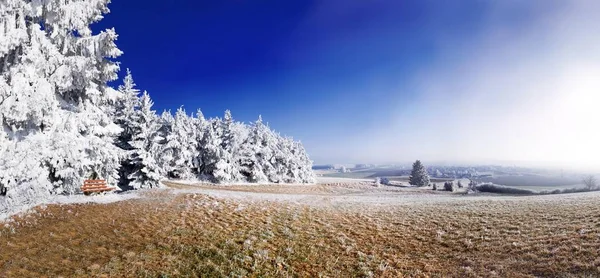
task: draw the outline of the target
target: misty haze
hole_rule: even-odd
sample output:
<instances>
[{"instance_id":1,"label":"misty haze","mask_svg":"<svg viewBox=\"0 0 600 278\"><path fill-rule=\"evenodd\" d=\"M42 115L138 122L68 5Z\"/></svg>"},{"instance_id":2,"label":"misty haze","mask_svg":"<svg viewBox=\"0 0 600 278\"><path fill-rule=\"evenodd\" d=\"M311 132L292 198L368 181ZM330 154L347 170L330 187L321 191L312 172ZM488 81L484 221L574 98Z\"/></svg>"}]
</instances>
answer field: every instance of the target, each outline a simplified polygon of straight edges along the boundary
<instances>
[{"instance_id":1,"label":"misty haze","mask_svg":"<svg viewBox=\"0 0 600 278\"><path fill-rule=\"evenodd\" d=\"M533 0L529 1L390 1L272 1L0 0L0 271L0 277L600 277L600 1Z\"/></svg>"}]
</instances>

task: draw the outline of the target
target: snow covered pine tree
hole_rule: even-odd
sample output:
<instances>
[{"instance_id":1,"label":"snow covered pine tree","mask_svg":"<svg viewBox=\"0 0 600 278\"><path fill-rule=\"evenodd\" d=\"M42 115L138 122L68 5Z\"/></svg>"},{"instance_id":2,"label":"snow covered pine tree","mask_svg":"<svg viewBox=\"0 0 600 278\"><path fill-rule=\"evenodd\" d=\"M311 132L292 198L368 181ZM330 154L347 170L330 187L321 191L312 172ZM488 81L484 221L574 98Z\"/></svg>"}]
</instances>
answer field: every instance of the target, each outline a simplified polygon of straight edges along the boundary
<instances>
[{"instance_id":1,"label":"snow covered pine tree","mask_svg":"<svg viewBox=\"0 0 600 278\"><path fill-rule=\"evenodd\" d=\"M416 160L413 164L413 170L412 168L411 174L409 178L409 183L412 185L421 187L424 186L428 186L430 182L429 176L425 168L421 162L419 161L421 160Z\"/></svg>"},{"instance_id":2,"label":"snow covered pine tree","mask_svg":"<svg viewBox=\"0 0 600 278\"><path fill-rule=\"evenodd\" d=\"M171 128L171 132L167 136L165 149L172 154L172 158L168 172L168 177L178 179L188 179L192 178L192 169L195 150L194 133L194 127L191 118L187 116L185 111L182 107L177 110Z\"/></svg>"},{"instance_id":3,"label":"snow covered pine tree","mask_svg":"<svg viewBox=\"0 0 600 278\"><path fill-rule=\"evenodd\" d=\"M88 176L95 173L112 183L116 180L119 163L119 149L112 144L120 129L113 122L108 112L112 97L116 96L116 91L107 86L107 82L117 78L118 64L110 60L122 54L115 44L117 34L111 29L92 35L89 25L102 19L102 14L108 12L107 0L77 1L72 0L44 1L11 0L0 2L0 50L0 111L3 128L0 132L3 144L0 160L0 184L8 189L5 197L0 200L5 206L36 202L51 193L74 193Z\"/></svg>"},{"instance_id":4,"label":"snow covered pine tree","mask_svg":"<svg viewBox=\"0 0 600 278\"><path fill-rule=\"evenodd\" d=\"M258 119L250 128L250 131L242 145L240 152L240 156L238 160L240 174L249 182L258 183L268 182L268 179L263 169L263 165L265 165L266 160L264 160L265 154L266 152L264 142L262 139L266 130L262 122L262 118L260 115Z\"/></svg>"},{"instance_id":5,"label":"snow covered pine tree","mask_svg":"<svg viewBox=\"0 0 600 278\"><path fill-rule=\"evenodd\" d=\"M227 183L238 180L239 171L235 165L234 156L235 158L234 150L238 149L237 143L238 143L237 137L240 137L235 132L233 124L233 119L230 111L226 110L223 120L217 119L219 141L218 148L219 157L218 162L214 165L215 167L213 174L214 180L219 183Z\"/></svg>"},{"instance_id":6,"label":"snow covered pine tree","mask_svg":"<svg viewBox=\"0 0 600 278\"><path fill-rule=\"evenodd\" d=\"M136 131L133 135L131 144L134 149L131 162L134 172L129 177L130 181L130 186L136 189L143 188L149 188L158 187L160 179L163 175L163 171L160 168L157 162L157 157L160 153L162 147L159 143L162 139L159 132L160 126L155 111L151 110L153 103L147 92L144 92L140 100L140 108L137 112L137 120L134 124L134 130Z\"/></svg>"},{"instance_id":7,"label":"snow covered pine tree","mask_svg":"<svg viewBox=\"0 0 600 278\"><path fill-rule=\"evenodd\" d=\"M113 118L116 124L120 126L122 130L117 138L116 145L123 150L119 172L119 186L122 188L130 188L130 181L129 177L135 170L132 163L132 157L134 154L134 148L131 144L134 134L139 131L135 130L134 127L135 122L139 121L138 111L140 104L139 93L140 95L140 90L136 88L133 78L129 69L128 69L122 85L117 88L120 94L114 105L114 109Z\"/></svg>"}]
</instances>

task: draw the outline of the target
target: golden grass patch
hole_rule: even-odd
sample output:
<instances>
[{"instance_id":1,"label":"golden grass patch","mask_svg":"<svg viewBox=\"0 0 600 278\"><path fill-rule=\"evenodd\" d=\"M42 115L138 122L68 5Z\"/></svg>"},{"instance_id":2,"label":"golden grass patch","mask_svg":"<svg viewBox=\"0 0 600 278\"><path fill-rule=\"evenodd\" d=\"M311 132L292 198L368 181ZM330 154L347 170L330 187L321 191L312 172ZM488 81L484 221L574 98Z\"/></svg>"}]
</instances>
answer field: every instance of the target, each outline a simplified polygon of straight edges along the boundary
<instances>
[{"instance_id":1,"label":"golden grass patch","mask_svg":"<svg viewBox=\"0 0 600 278\"><path fill-rule=\"evenodd\" d=\"M263 201L247 202L213 198L202 194L174 194L167 190L147 192L143 198L108 204L68 205L52 205L37 208L31 213L15 218L0 229L0 277L114 276L153 277L164 275L170 277L333 277L463 277L600 276L600 206L595 195L581 194L561 202L532 198L497 199L457 198L451 201L345 209Z\"/></svg>"}]
</instances>

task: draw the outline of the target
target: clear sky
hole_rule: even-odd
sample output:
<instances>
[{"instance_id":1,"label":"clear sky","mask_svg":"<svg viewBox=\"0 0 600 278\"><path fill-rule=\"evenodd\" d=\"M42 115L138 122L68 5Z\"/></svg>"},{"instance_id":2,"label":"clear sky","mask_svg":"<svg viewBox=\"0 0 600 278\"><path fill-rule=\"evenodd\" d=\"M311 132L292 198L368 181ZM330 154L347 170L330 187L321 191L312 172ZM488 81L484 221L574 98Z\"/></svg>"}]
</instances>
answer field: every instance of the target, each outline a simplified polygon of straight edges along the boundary
<instances>
[{"instance_id":1,"label":"clear sky","mask_svg":"<svg viewBox=\"0 0 600 278\"><path fill-rule=\"evenodd\" d=\"M379 1L328 0L322 1L194 1L190 0L150 1L112 0L109 13L96 29L114 27L120 36L117 42L124 54L120 59L123 68L130 68L139 87L148 91L156 103L156 110L176 109L182 104L190 113L200 107L207 116L220 116L225 109L231 109L235 119L247 122L255 120L259 114L275 129L302 141L315 163L394 163L414 160L491 163L538 163L594 167L600 164L600 1L509 0L437 1Z\"/></svg>"}]
</instances>

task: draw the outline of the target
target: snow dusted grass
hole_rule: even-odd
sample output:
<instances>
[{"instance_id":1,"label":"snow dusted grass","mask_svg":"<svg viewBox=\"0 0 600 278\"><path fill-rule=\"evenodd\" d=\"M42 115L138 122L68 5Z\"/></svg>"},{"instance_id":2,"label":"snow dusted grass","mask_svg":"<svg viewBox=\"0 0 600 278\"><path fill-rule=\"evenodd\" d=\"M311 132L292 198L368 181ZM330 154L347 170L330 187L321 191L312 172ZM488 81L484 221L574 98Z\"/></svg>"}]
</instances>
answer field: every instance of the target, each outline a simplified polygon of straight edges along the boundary
<instances>
[{"instance_id":1,"label":"snow dusted grass","mask_svg":"<svg viewBox=\"0 0 600 278\"><path fill-rule=\"evenodd\" d=\"M83 204L90 203L105 204L139 198L139 191L128 191L130 192L118 193L109 193L86 196L82 194L69 196L65 195L60 195L53 198L49 203L52 204Z\"/></svg>"},{"instance_id":2,"label":"snow dusted grass","mask_svg":"<svg viewBox=\"0 0 600 278\"><path fill-rule=\"evenodd\" d=\"M467 196L421 189L375 188L359 184L349 184L344 186L315 185L309 186L281 186L229 187L173 185L179 189L153 190L140 193L141 198L106 204L55 204L36 208L29 214L16 217L0 230L0 276L14 277L37 276L116 276L143 277L147 276L256 277L400 277L404 276L417 277L525 277L532 276L555 277L600 276L600 218L599 193L517 197ZM378 206L373 201L383 201Z\"/></svg>"},{"instance_id":3,"label":"snow dusted grass","mask_svg":"<svg viewBox=\"0 0 600 278\"><path fill-rule=\"evenodd\" d=\"M24 204L14 207L10 207L10 210L0 210L0 222L7 219L12 216L20 214L23 215L29 213L32 208L40 205L44 206L50 204L78 204L95 203L104 204L122 201L139 197L139 192L135 192L118 193L112 192L92 195L90 196L86 196L82 194L76 195L50 195L45 199L38 200L37 202L33 202L29 204Z\"/></svg>"}]
</instances>

